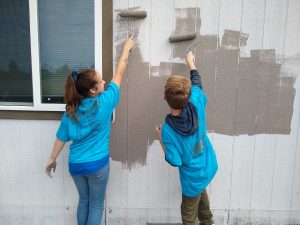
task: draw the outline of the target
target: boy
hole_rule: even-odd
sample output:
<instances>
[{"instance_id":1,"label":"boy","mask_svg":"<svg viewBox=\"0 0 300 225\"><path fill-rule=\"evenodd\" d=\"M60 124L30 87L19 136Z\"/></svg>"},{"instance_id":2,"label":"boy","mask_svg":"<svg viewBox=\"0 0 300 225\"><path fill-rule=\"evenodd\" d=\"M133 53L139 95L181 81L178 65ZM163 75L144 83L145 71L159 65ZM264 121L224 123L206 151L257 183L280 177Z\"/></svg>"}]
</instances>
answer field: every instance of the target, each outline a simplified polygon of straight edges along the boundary
<instances>
[{"instance_id":1,"label":"boy","mask_svg":"<svg viewBox=\"0 0 300 225\"><path fill-rule=\"evenodd\" d=\"M201 77L196 69L194 62L194 55L189 51L186 56L186 62L190 72L190 80L184 77L178 76L170 76L165 86L165 98L170 108L171 113L166 116L162 129L159 124L156 128L156 135L160 142L165 153L165 158L167 162L173 166L178 167L179 171L182 190L182 194L181 213L183 225L195 225L197 216L202 225L213 225L212 215L209 204L206 188L216 173L218 168L215 152L206 132L206 125L205 106L207 102L207 98L202 91Z\"/></svg>"}]
</instances>

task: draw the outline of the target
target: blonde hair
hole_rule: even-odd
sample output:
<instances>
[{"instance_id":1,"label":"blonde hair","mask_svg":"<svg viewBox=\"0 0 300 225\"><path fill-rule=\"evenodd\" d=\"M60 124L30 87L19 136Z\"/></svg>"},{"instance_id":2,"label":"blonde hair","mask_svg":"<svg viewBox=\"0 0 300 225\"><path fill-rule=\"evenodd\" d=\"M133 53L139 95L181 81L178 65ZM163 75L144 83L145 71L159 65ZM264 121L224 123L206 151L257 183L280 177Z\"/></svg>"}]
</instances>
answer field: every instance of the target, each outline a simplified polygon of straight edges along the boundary
<instances>
[{"instance_id":1,"label":"blonde hair","mask_svg":"<svg viewBox=\"0 0 300 225\"><path fill-rule=\"evenodd\" d=\"M182 109L187 103L190 95L191 81L188 79L184 77L176 75L173 75L169 77L165 86L165 92L164 90L165 98L169 106L170 107L174 109Z\"/></svg>"}]
</instances>

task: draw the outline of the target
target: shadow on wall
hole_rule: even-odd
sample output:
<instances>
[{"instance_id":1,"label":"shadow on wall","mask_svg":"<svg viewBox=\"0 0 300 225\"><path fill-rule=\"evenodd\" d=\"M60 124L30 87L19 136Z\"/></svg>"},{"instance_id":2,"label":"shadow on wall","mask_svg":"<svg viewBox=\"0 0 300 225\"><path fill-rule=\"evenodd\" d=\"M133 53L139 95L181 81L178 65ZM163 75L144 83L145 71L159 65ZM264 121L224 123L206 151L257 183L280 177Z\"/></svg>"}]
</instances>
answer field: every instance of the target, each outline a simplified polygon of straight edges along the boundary
<instances>
[{"instance_id":1,"label":"shadow on wall","mask_svg":"<svg viewBox=\"0 0 300 225\"><path fill-rule=\"evenodd\" d=\"M249 57L242 57L241 53L246 45L249 35L238 31L225 30L220 44L219 35L200 35L200 27L201 21L198 9L194 8L176 9L176 23L175 32L188 32L196 27L197 36L196 43L191 50L195 53L196 65L202 77L203 88L209 100L207 108L207 128L211 132L227 135L289 134L291 130L291 123L295 93L294 85L295 81L295 76L283 73L281 68L283 59L277 56L275 49L269 49L251 50ZM112 155L113 160L121 161L130 167L135 163L145 164L147 150L155 138L154 131L156 124L163 122L165 116L168 112L168 108L163 99L163 91L166 78L172 74L190 76L185 63L161 62L159 66L152 66L147 62L143 62L139 47L137 42L137 47L133 50L127 70L127 82L122 88L122 100L117 110L116 117L117 119L112 129ZM188 47L196 41L194 40L173 44L173 58L182 58ZM127 33L126 27L119 30L115 36L115 40L124 40ZM120 53L121 43L116 48L116 52Z\"/></svg>"}]
</instances>

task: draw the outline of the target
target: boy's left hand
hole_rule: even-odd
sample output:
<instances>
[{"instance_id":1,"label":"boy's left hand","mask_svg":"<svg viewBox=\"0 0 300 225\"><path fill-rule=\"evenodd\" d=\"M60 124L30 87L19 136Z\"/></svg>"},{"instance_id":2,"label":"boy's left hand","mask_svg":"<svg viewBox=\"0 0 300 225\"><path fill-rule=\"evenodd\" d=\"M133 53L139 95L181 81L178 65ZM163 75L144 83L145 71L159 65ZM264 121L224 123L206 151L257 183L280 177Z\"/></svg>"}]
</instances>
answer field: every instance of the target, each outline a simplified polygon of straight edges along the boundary
<instances>
[{"instance_id":1,"label":"boy's left hand","mask_svg":"<svg viewBox=\"0 0 300 225\"><path fill-rule=\"evenodd\" d=\"M158 124L156 127L155 131L157 139L160 140L161 138L161 124Z\"/></svg>"}]
</instances>

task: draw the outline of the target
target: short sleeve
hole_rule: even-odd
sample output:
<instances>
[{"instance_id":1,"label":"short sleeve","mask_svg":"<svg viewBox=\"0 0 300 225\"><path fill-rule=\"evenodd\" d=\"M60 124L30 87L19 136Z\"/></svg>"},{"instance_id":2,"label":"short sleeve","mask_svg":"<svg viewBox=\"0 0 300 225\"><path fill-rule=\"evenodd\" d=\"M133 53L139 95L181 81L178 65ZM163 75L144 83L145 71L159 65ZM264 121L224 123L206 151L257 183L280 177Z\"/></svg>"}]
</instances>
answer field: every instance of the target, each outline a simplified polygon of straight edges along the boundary
<instances>
[{"instance_id":1,"label":"short sleeve","mask_svg":"<svg viewBox=\"0 0 300 225\"><path fill-rule=\"evenodd\" d=\"M64 114L61 121L60 125L56 133L56 137L61 141L66 142L70 140L68 133L68 128L67 124L68 124L67 118L68 120L66 113L64 113Z\"/></svg>"},{"instance_id":2,"label":"short sleeve","mask_svg":"<svg viewBox=\"0 0 300 225\"><path fill-rule=\"evenodd\" d=\"M202 104L203 104L205 107L207 103L207 99L205 93L197 86L192 86L191 90L191 94L189 100L191 102L196 106L197 109L201 103Z\"/></svg>"},{"instance_id":3,"label":"short sleeve","mask_svg":"<svg viewBox=\"0 0 300 225\"><path fill-rule=\"evenodd\" d=\"M110 82L106 90L100 95L99 96L104 99L105 104L106 104L110 107L115 108L117 105L120 99L120 92L119 88L114 82Z\"/></svg>"},{"instance_id":4,"label":"short sleeve","mask_svg":"<svg viewBox=\"0 0 300 225\"><path fill-rule=\"evenodd\" d=\"M171 165L177 167L182 165L182 162L180 154L178 151L178 150L168 137L168 136L164 134L166 132L162 132L162 140L164 145L166 149L165 156L165 160Z\"/></svg>"}]
</instances>

